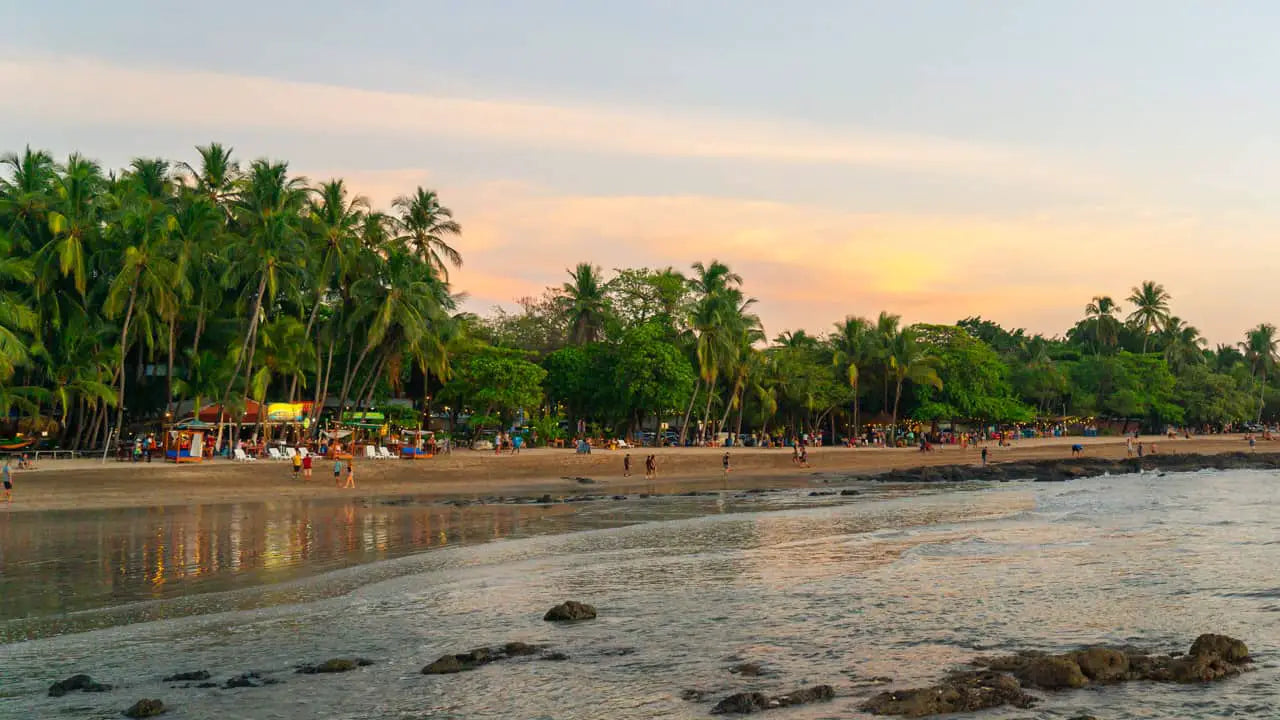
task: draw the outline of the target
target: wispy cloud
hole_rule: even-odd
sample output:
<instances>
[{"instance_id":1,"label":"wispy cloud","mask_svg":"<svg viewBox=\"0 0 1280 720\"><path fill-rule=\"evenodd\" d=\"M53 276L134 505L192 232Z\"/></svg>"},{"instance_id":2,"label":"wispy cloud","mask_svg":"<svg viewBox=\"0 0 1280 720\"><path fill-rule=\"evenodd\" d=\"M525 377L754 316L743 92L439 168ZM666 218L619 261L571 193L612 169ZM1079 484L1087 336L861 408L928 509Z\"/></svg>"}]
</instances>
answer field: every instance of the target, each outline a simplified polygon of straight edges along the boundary
<instances>
[{"instance_id":1,"label":"wispy cloud","mask_svg":"<svg viewBox=\"0 0 1280 720\"><path fill-rule=\"evenodd\" d=\"M682 112L665 109L525 102L520 100L456 97L366 90L349 87L180 69L130 67L87 58L9 58L0 60L0 106L7 115L34 121L83 117L95 123L132 127L190 127L224 132L237 129L274 129L306 134L356 133L405 134L586 152L860 166L903 171L1036 179L1062 184L1091 182L1058 162L1024 149L793 121L741 118L707 112Z\"/></svg>"}]
</instances>

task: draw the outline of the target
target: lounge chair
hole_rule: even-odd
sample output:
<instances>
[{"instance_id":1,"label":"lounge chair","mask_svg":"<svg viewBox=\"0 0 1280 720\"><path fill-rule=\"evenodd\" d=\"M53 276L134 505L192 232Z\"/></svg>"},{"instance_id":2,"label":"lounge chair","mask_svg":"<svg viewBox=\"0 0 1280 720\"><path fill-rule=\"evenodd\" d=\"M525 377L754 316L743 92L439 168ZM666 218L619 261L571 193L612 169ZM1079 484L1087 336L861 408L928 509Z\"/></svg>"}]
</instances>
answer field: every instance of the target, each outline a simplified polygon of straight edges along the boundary
<instances>
[{"instance_id":1,"label":"lounge chair","mask_svg":"<svg viewBox=\"0 0 1280 720\"><path fill-rule=\"evenodd\" d=\"M284 457L290 460L298 454L295 449L291 447L283 447L283 453Z\"/></svg>"},{"instance_id":2,"label":"lounge chair","mask_svg":"<svg viewBox=\"0 0 1280 720\"><path fill-rule=\"evenodd\" d=\"M390 459L395 458L386 446L377 446L377 454L380 459Z\"/></svg>"},{"instance_id":3,"label":"lounge chair","mask_svg":"<svg viewBox=\"0 0 1280 720\"><path fill-rule=\"evenodd\" d=\"M309 453L308 449L305 447L297 447L297 451L300 457L306 458Z\"/></svg>"},{"instance_id":4,"label":"lounge chair","mask_svg":"<svg viewBox=\"0 0 1280 720\"><path fill-rule=\"evenodd\" d=\"M283 454L280 451L280 450L274 447L269 447L267 451L269 458L273 460L281 460L285 459Z\"/></svg>"},{"instance_id":5,"label":"lounge chair","mask_svg":"<svg viewBox=\"0 0 1280 720\"><path fill-rule=\"evenodd\" d=\"M364 445L364 456L369 459L377 459L377 454L373 445Z\"/></svg>"},{"instance_id":6,"label":"lounge chair","mask_svg":"<svg viewBox=\"0 0 1280 720\"><path fill-rule=\"evenodd\" d=\"M243 462L252 462L257 459L247 455L243 449L239 448L235 448L233 451L233 456L236 461Z\"/></svg>"}]
</instances>

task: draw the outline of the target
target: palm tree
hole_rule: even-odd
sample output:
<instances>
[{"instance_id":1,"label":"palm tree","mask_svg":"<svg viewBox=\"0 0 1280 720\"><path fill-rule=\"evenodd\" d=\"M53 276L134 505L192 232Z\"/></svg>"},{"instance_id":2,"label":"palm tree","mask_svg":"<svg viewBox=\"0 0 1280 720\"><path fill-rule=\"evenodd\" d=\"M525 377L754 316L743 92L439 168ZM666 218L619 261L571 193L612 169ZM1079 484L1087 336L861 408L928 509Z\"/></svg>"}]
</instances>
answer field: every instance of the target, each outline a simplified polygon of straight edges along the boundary
<instances>
[{"instance_id":1,"label":"palm tree","mask_svg":"<svg viewBox=\"0 0 1280 720\"><path fill-rule=\"evenodd\" d=\"M1171 371L1178 374L1188 366L1205 362L1204 348L1207 343L1195 327L1188 325L1177 316L1171 316L1166 320L1160 335L1164 348L1164 357Z\"/></svg>"},{"instance_id":2,"label":"palm tree","mask_svg":"<svg viewBox=\"0 0 1280 720\"><path fill-rule=\"evenodd\" d=\"M1278 359L1277 346L1280 340L1277 336L1277 327L1268 323L1263 323L1246 332L1246 340L1240 344L1245 359L1249 362L1255 377L1259 379L1259 399L1257 421L1261 422L1264 403L1267 374L1270 369L1274 367Z\"/></svg>"},{"instance_id":3,"label":"palm tree","mask_svg":"<svg viewBox=\"0 0 1280 720\"><path fill-rule=\"evenodd\" d=\"M421 257L440 273L444 280L448 281L448 265L461 268L462 260L460 253L447 243L447 237L461 235L461 226L452 219L453 215L450 209L441 205L436 192L418 187L413 195L396 197L392 205L399 213L397 224L401 234L398 239Z\"/></svg>"},{"instance_id":4,"label":"palm tree","mask_svg":"<svg viewBox=\"0 0 1280 720\"><path fill-rule=\"evenodd\" d=\"M920 385L929 385L938 389L942 389L942 382L936 371L937 359L929 355L925 346L921 343L913 327L908 327L895 334L888 343L889 353L889 369L896 386L892 414L892 425L895 433L903 384L907 381Z\"/></svg>"},{"instance_id":5,"label":"palm tree","mask_svg":"<svg viewBox=\"0 0 1280 720\"><path fill-rule=\"evenodd\" d=\"M232 159L232 149L215 142L205 146L197 146L197 152L202 157L199 170L184 162L178 165L188 173L194 191L204 195L216 206L223 207L229 219L231 213L227 202L234 197L236 182L240 175L239 164Z\"/></svg>"},{"instance_id":6,"label":"palm tree","mask_svg":"<svg viewBox=\"0 0 1280 720\"><path fill-rule=\"evenodd\" d=\"M710 263L695 262L692 266L695 273L689 280L689 288L695 299L689 323L695 336L695 353L699 374L699 384L692 395L681 430L680 443L684 442L698 388L705 385L708 400L703 414L705 431L716 383L727 359L735 353L737 348L737 332L747 320L746 311L755 300L743 298L740 288L742 279L725 264L713 259Z\"/></svg>"},{"instance_id":7,"label":"palm tree","mask_svg":"<svg viewBox=\"0 0 1280 720\"><path fill-rule=\"evenodd\" d=\"M570 332L569 336L570 342L579 345L597 341L602 336L607 315L607 305L604 286L599 268L586 262L578 264L574 270L568 271L571 281L563 284L561 290L561 306L569 322Z\"/></svg>"},{"instance_id":8,"label":"palm tree","mask_svg":"<svg viewBox=\"0 0 1280 720\"><path fill-rule=\"evenodd\" d=\"M856 435L859 431L859 400L858 396L860 368L867 360L872 349L873 331L870 321L862 317L847 316L844 321L835 324L835 331L826 339L831 353L833 367L837 368L852 390L851 434Z\"/></svg>"},{"instance_id":9,"label":"palm tree","mask_svg":"<svg viewBox=\"0 0 1280 720\"><path fill-rule=\"evenodd\" d=\"M881 310L876 321L872 341L874 356L879 362L883 378L883 393L881 413L889 408L889 390L891 378L890 361L891 341L897 336L900 331L901 316Z\"/></svg>"},{"instance_id":10,"label":"palm tree","mask_svg":"<svg viewBox=\"0 0 1280 720\"><path fill-rule=\"evenodd\" d=\"M1100 355L1102 346L1113 346L1118 342L1119 332L1119 324L1115 317L1119 309L1115 302L1108 296L1095 296L1085 309L1095 343L1095 354Z\"/></svg>"},{"instance_id":11,"label":"palm tree","mask_svg":"<svg viewBox=\"0 0 1280 720\"><path fill-rule=\"evenodd\" d=\"M30 348L24 334L35 332L38 326L38 314L17 292L5 289L7 285L19 286L30 283L34 276L30 260L13 253L13 241L0 232L0 385L12 377L16 368L27 363L30 358Z\"/></svg>"},{"instance_id":12,"label":"palm tree","mask_svg":"<svg viewBox=\"0 0 1280 720\"><path fill-rule=\"evenodd\" d=\"M1146 354L1149 338L1153 330L1162 326L1170 317L1169 306L1170 296L1161 285L1151 281L1144 281L1141 285L1133 288L1127 301L1134 305L1134 311L1128 316L1127 321L1143 333L1142 353Z\"/></svg>"},{"instance_id":13,"label":"palm tree","mask_svg":"<svg viewBox=\"0 0 1280 720\"><path fill-rule=\"evenodd\" d=\"M126 377L125 362L129 347L129 334L135 322L148 322L152 313L167 313L178 300L173 291L174 264L165 254L173 225L173 216L154 194L162 184L154 164L144 161L135 161L135 166L143 170L137 175L126 175L118 184L116 203L120 213L112 229L117 235L116 273L109 286L103 307L104 314L108 319L122 316L118 352L116 417L115 430L118 439L124 428Z\"/></svg>"}]
</instances>

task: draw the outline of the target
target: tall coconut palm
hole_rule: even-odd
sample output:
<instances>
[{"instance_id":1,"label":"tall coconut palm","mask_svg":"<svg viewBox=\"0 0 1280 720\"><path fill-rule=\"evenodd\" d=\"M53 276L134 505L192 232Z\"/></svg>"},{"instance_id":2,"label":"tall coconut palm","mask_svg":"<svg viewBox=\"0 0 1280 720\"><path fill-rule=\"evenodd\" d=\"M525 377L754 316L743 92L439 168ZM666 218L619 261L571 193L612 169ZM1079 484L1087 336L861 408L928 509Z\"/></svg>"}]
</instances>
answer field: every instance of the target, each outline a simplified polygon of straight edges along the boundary
<instances>
[{"instance_id":1,"label":"tall coconut palm","mask_svg":"<svg viewBox=\"0 0 1280 720\"><path fill-rule=\"evenodd\" d=\"M206 196L214 206L222 208L227 217L230 218L230 201L236 193L236 182L240 176L240 168L232 156L233 149L215 142L205 146L197 146L197 151L201 158L200 167L196 168L186 162L180 163L178 167L185 171L192 188L197 192Z\"/></svg>"},{"instance_id":2,"label":"tall coconut palm","mask_svg":"<svg viewBox=\"0 0 1280 720\"><path fill-rule=\"evenodd\" d=\"M561 290L561 306L568 320L570 329L569 336L570 342L581 345L599 340L603 335L608 309L600 268L584 262L577 265L574 270L568 271L571 281L563 284Z\"/></svg>"},{"instance_id":3,"label":"tall coconut palm","mask_svg":"<svg viewBox=\"0 0 1280 720\"><path fill-rule=\"evenodd\" d=\"M31 354L27 334L36 331L38 324L38 314L17 291L4 289L8 285L19 286L31 283L34 276L31 260L13 251L13 241L4 233L0 231L0 385L12 377L17 367L28 363Z\"/></svg>"},{"instance_id":4,"label":"tall coconut palm","mask_svg":"<svg viewBox=\"0 0 1280 720\"><path fill-rule=\"evenodd\" d=\"M873 354L880 367L883 383L883 394L881 408L881 413L889 409L889 391L891 384L890 358L892 341L900 331L901 315L881 311L876 320L872 338Z\"/></svg>"},{"instance_id":5,"label":"tall coconut palm","mask_svg":"<svg viewBox=\"0 0 1280 720\"><path fill-rule=\"evenodd\" d=\"M1152 281L1145 281L1132 289L1127 301L1135 307L1126 320L1143 334L1142 353L1146 353L1150 337L1153 331L1161 327L1170 317L1169 304L1170 296L1161 285Z\"/></svg>"},{"instance_id":6,"label":"tall coconut palm","mask_svg":"<svg viewBox=\"0 0 1280 720\"><path fill-rule=\"evenodd\" d=\"M448 243L448 238L460 236L462 227L454 220L452 211L441 204L436 192L418 187L412 195L400 196L393 201L393 206L398 212L397 223L400 234L397 238L438 271L444 280L448 282L448 266L462 267L462 255Z\"/></svg>"},{"instance_id":7,"label":"tall coconut palm","mask_svg":"<svg viewBox=\"0 0 1280 720\"><path fill-rule=\"evenodd\" d=\"M1268 372L1275 367L1278 359L1278 344L1280 340L1277 336L1277 327L1269 323L1262 323L1247 332L1245 341L1241 343L1241 349L1255 376L1259 382L1259 396L1257 420L1261 422L1265 398L1265 392Z\"/></svg>"},{"instance_id":8,"label":"tall coconut palm","mask_svg":"<svg viewBox=\"0 0 1280 720\"><path fill-rule=\"evenodd\" d=\"M851 434L856 435L859 431L859 387L860 369L866 362L872 350L873 329L869 320L860 317L848 316L843 321L835 324L835 331L826 339L831 353L832 364L848 383L852 392Z\"/></svg>"},{"instance_id":9,"label":"tall coconut palm","mask_svg":"<svg viewBox=\"0 0 1280 720\"><path fill-rule=\"evenodd\" d=\"M695 386L681 429L680 444L684 443L698 389L705 386L707 392L706 407L704 411L704 430L715 393L715 386L727 358L735 352L736 346L734 329L740 326L743 315L754 299L744 300L740 288L743 279L723 263L713 259L710 263L695 262L692 266L694 274L689 280L689 287L694 299L689 325L695 336L695 352L699 375L699 385Z\"/></svg>"},{"instance_id":10,"label":"tall coconut palm","mask_svg":"<svg viewBox=\"0 0 1280 720\"><path fill-rule=\"evenodd\" d=\"M908 327L895 334L888 343L889 353L889 369L895 385L895 390L892 415L892 423L895 433L903 385L907 380L918 385L928 385L938 389L942 389L942 381L937 372L937 359L930 355L912 327Z\"/></svg>"},{"instance_id":11,"label":"tall coconut palm","mask_svg":"<svg viewBox=\"0 0 1280 720\"><path fill-rule=\"evenodd\" d=\"M1110 296L1095 296L1086 307L1085 311L1093 339L1095 343L1095 354L1100 355L1103 346L1113 346L1118 342L1119 334L1119 323L1115 316L1119 312L1119 308Z\"/></svg>"}]
</instances>

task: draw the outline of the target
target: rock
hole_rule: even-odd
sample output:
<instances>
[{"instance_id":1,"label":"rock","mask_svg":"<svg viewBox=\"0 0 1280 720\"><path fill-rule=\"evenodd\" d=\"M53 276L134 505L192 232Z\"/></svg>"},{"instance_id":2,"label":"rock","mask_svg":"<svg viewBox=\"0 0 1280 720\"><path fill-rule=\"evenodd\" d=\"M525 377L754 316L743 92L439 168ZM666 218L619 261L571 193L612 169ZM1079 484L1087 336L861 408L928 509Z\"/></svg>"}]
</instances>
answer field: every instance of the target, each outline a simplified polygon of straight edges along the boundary
<instances>
[{"instance_id":1,"label":"rock","mask_svg":"<svg viewBox=\"0 0 1280 720\"><path fill-rule=\"evenodd\" d=\"M255 688L270 685L279 684L281 681L271 678L265 678L256 672L247 672L229 679L222 685L223 689L247 688Z\"/></svg>"},{"instance_id":2,"label":"rock","mask_svg":"<svg viewBox=\"0 0 1280 720\"><path fill-rule=\"evenodd\" d=\"M766 674L760 663L744 662L732 666L729 670L730 673L740 675L746 677L755 677Z\"/></svg>"},{"instance_id":3,"label":"rock","mask_svg":"<svg viewBox=\"0 0 1280 720\"><path fill-rule=\"evenodd\" d=\"M541 649L538 646L516 641L506 643L502 648L502 654L508 657L514 657L534 655Z\"/></svg>"},{"instance_id":4,"label":"rock","mask_svg":"<svg viewBox=\"0 0 1280 720\"><path fill-rule=\"evenodd\" d=\"M1191 656L1216 656L1228 662L1236 663L1249 661L1249 652L1245 642L1224 635L1212 634L1201 634L1194 642L1189 652Z\"/></svg>"},{"instance_id":5,"label":"rock","mask_svg":"<svg viewBox=\"0 0 1280 720\"><path fill-rule=\"evenodd\" d=\"M617 501L625 500L629 499L627 495L613 495L612 498L614 500L619 500Z\"/></svg>"},{"instance_id":6,"label":"rock","mask_svg":"<svg viewBox=\"0 0 1280 720\"><path fill-rule=\"evenodd\" d=\"M1070 720L1100 720L1094 716L1090 715L1079 715L1071 717Z\"/></svg>"},{"instance_id":7,"label":"rock","mask_svg":"<svg viewBox=\"0 0 1280 720\"><path fill-rule=\"evenodd\" d=\"M708 691L696 689L684 689L681 694L681 699L686 701L695 702L702 702L709 693Z\"/></svg>"},{"instance_id":8,"label":"rock","mask_svg":"<svg viewBox=\"0 0 1280 720\"><path fill-rule=\"evenodd\" d=\"M739 693L726 697L716 704L710 712L714 714L748 714L767 709L769 705L769 698L763 694L758 692Z\"/></svg>"},{"instance_id":9,"label":"rock","mask_svg":"<svg viewBox=\"0 0 1280 720\"><path fill-rule=\"evenodd\" d=\"M1120 682L1127 679L1130 667L1128 656L1122 651L1103 647L1085 648L1073 654L1073 658L1084 675L1092 682L1102 684Z\"/></svg>"},{"instance_id":10,"label":"rock","mask_svg":"<svg viewBox=\"0 0 1280 720\"><path fill-rule=\"evenodd\" d=\"M597 618L597 611L593 606L575 601L568 601L550 609L543 617L544 621L557 622L577 621Z\"/></svg>"},{"instance_id":11,"label":"rock","mask_svg":"<svg viewBox=\"0 0 1280 720\"><path fill-rule=\"evenodd\" d=\"M158 699L143 699L138 701L132 706L122 713L127 717L132 718L147 718L157 716L166 712L166 708L163 702Z\"/></svg>"},{"instance_id":12,"label":"rock","mask_svg":"<svg viewBox=\"0 0 1280 720\"><path fill-rule=\"evenodd\" d=\"M859 707L862 711L878 715L894 715L911 718L950 713L970 712L1008 705L1023 709L1030 708L1037 699L1024 693L1017 679L1008 674L986 671L954 674L935 686L879 693Z\"/></svg>"},{"instance_id":13,"label":"rock","mask_svg":"<svg viewBox=\"0 0 1280 720\"><path fill-rule=\"evenodd\" d=\"M543 504L550 504L555 502L550 494L545 494L539 498L536 502Z\"/></svg>"},{"instance_id":14,"label":"rock","mask_svg":"<svg viewBox=\"0 0 1280 720\"><path fill-rule=\"evenodd\" d=\"M758 692L739 693L726 697L714 706L711 711L712 714L746 714L783 707L787 707L829 700L835 697L834 689L829 685L818 685L775 697L770 697Z\"/></svg>"},{"instance_id":15,"label":"rock","mask_svg":"<svg viewBox=\"0 0 1280 720\"><path fill-rule=\"evenodd\" d=\"M584 477L576 477L576 482L580 484L593 484L597 483L593 479Z\"/></svg>"},{"instance_id":16,"label":"rock","mask_svg":"<svg viewBox=\"0 0 1280 720\"><path fill-rule=\"evenodd\" d=\"M853 489L845 489L840 491L840 496L856 496L861 494L860 491Z\"/></svg>"},{"instance_id":17,"label":"rock","mask_svg":"<svg viewBox=\"0 0 1280 720\"><path fill-rule=\"evenodd\" d=\"M1068 656L1048 656L1032 659L1019 677L1026 685L1051 690L1069 688L1079 688L1088 684L1088 680L1075 660Z\"/></svg>"},{"instance_id":18,"label":"rock","mask_svg":"<svg viewBox=\"0 0 1280 720\"><path fill-rule=\"evenodd\" d=\"M553 661L565 661L569 659L568 655L562 652L550 652L552 653L547 653L542 656L542 660Z\"/></svg>"},{"instance_id":19,"label":"rock","mask_svg":"<svg viewBox=\"0 0 1280 720\"><path fill-rule=\"evenodd\" d=\"M420 673L429 675L450 674L457 673L475 669L476 666L459 659L459 656L450 654L443 656L423 668Z\"/></svg>"},{"instance_id":20,"label":"rock","mask_svg":"<svg viewBox=\"0 0 1280 720\"><path fill-rule=\"evenodd\" d=\"M807 496L811 497L832 496L837 494L836 491L811 491Z\"/></svg>"},{"instance_id":21,"label":"rock","mask_svg":"<svg viewBox=\"0 0 1280 720\"><path fill-rule=\"evenodd\" d=\"M211 677L210 672L203 670L188 672L180 672L163 678L163 682L179 682L202 681L207 680Z\"/></svg>"},{"instance_id":22,"label":"rock","mask_svg":"<svg viewBox=\"0 0 1280 720\"><path fill-rule=\"evenodd\" d=\"M194 686L197 688L203 689L214 688L218 687L217 683L209 682L203 682Z\"/></svg>"},{"instance_id":23,"label":"rock","mask_svg":"<svg viewBox=\"0 0 1280 720\"><path fill-rule=\"evenodd\" d=\"M48 697L60 697L70 692L76 691L91 692L104 692L112 690L112 686L108 684L96 683L88 674L78 674L57 682L53 683L48 690Z\"/></svg>"},{"instance_id":24,"label":"rock","mask_svg":"<svg viewBox=\"0 0 1280 720\"><path fill-rule=\"evenodd\" d=\"M326 674L347 672L355 669L360 665L359 661L353 659L333 658L316 665L304 665L297 668L296 672L300 674Z\"/></svg>"}]
</instances>

